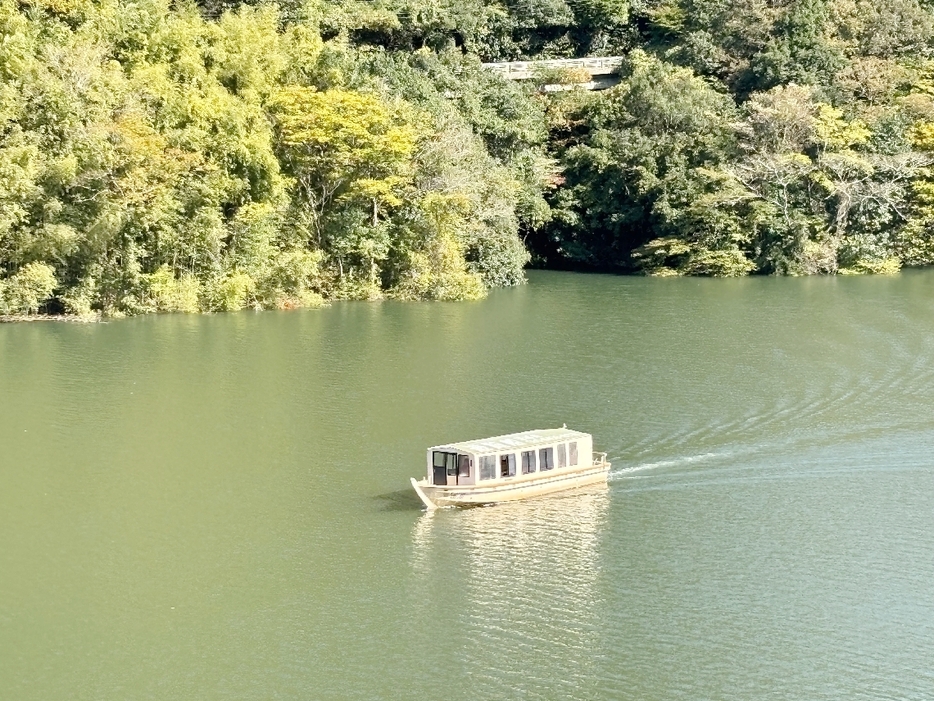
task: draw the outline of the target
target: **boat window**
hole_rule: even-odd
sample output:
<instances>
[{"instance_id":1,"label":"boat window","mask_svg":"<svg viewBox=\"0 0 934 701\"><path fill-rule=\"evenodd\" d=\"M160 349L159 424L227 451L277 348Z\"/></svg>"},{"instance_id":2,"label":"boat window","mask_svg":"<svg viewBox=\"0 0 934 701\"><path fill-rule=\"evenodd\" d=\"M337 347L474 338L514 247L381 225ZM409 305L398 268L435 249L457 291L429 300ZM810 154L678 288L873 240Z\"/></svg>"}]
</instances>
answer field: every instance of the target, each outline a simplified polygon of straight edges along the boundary
<instances>
[{"instance_id":1,"label":"boat window","mask_svg":"<svg viewBox=\"0 0 934 701\"><path fill-rule=\"evenodd\" d=\"M466 478L470 476L470 471L471 461L469 456L460 454L458 457L459 466L458 477L462 478Z\"/></svg>"},{"instance_id":2,"label":"boat window","mask_svg":"<svg viewBox=\"0 0 934 701\"><path fill-rule=\"evenodd\" d=\"M449 476L455 476L457 473L456 457L457 458L456 454L452 453L446 453L446 471Z\"/></svg>"},{"instance_id":3,"label":"boat window","mask_svg":"<svg viewBox=\"0 0 934 701\"><path fill-rule=\"evenodd\" d=\"M569 442L569 465L574 466L578 465L578 457L577 442Z\"/></svg>"},{"instance_id":4,"label":"boat window","mask_svg":"<svg viewBox=\"0 0 934 701\"><path fill-rule=\"evenodd\" d=\"M528 474L536 472L536 457L534 449L533 451L524 451L521 453L522 471L523 474Z\"/></svg>"},{"instance_id":5,"label":"boat window","mask_svg":"<svg viewBox=\"0 0 934 701\"><path fill-rule=\"evenodd\" d=\"M505 454L500 456L500 475L503 477L510 477L516 475L516 457L514 453L510 454Z\"/></svg>"},{"instance_id":6,"label":"boat window","mask_svg":"<svg viewBox=\"0 0 934 701\"><path fill-rule=\"evenodd\" d=\"M562 443L557 446L557 467L560 468L567 466L566 453L566 444Z\"/></svg>"},{"instance_id":7,"label":"boat window","mask_svg":"<svg viewBox=\"0 0 934 701\"><path fill-rule=\"evenodd\" d=\"M481 480L494 479L496 476L496 459L494 455L480 456L480 472L479 477Z\"/></svg>"},{"instance_id":8,"label":"boat window","mask_svg":"<svg viewBox=\"0 0 934 701\"><path fill-rule=\"evenodd\" d=\"M441 468L445 467L445 453L443 452L435 451L433 454L433 466L436 467Z\"/></svg>"},{"instance_id":9,"label":"boat window","mask_svg":"<svg viewBox=\"0 0 934 701\"><path fill-rule=\"evenodd\" d=\"M539 454L540 470L549 470L554 468L554 450L551 446L547 448L543 448L539 450Z\"/></svg>"}]
</instances>

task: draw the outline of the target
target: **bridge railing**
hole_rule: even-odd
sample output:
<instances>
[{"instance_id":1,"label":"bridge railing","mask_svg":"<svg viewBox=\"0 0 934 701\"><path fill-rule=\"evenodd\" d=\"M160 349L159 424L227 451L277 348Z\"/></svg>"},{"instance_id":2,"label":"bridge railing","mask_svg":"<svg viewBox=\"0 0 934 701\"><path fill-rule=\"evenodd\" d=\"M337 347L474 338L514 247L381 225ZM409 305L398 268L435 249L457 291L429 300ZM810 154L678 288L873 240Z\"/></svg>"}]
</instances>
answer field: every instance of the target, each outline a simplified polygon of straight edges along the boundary
<instances>
[{"instance_id":1,"label":"bridge railing","mask_svg":"<svg viewBox=\"0 0 934 701\"><path fill-rule=\"evenodd\" d=\"M532 78L537 70L549 70L575 68L581 68L587 70L593 75L604 75L612 73L623 63L625 57L619 56L613 57L601 57L574 59L562 59L489 63L483 63L483 67L501 74L508 79L518 80Z\"/></svg>"}]
</instances>

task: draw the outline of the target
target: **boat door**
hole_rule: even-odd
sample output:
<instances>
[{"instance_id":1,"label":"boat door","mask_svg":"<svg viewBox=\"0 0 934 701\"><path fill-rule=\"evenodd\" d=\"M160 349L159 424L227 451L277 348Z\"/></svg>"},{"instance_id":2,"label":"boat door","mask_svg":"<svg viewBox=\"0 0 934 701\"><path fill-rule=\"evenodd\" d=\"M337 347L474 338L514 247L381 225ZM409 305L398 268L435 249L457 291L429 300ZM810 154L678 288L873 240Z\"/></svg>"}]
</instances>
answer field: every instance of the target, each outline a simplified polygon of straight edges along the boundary
<instances>
[{"instance_id":1,"label":"boat door","mask_svg":"<svg viewBox=\"0 0 934 701\"><path fill-rule=\"evenodd\" d=\"M450 483L456 484L457 466L456 458L458 454L440 451L434 451L432 464L433 466L432 483L436 485L446 485Z\"/></svg>"}]
</instances>

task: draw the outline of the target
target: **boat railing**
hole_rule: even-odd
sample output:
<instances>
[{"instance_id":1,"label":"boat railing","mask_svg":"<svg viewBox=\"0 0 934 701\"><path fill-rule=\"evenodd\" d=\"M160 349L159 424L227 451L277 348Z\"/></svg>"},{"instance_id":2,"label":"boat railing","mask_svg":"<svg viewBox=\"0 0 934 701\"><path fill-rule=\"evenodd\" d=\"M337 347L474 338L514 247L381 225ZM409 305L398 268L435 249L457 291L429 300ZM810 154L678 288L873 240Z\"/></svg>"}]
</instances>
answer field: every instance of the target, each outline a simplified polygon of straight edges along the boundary
<instances>
[{"instance_id":1,"label":"boat railing","mask_svg":"<svg viewBox=\"0 0 934 701\"><path fill-rule=\"evenodd\" d=\"M593 452L593 466L603 466L607 464L607 452Z\"/></svg>"}]
</instances>

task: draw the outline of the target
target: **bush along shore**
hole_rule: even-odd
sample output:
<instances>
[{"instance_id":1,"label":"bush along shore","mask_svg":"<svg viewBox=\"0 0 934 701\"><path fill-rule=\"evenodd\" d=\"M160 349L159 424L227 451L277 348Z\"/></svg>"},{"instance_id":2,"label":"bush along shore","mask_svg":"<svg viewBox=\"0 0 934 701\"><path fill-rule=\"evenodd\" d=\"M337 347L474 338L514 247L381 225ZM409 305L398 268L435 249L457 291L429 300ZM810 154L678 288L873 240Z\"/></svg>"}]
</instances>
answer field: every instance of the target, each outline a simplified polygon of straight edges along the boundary
<instances>
[{"instance_id":1,"label":"bush along shore","mask_svg":"<svg viewBox=\"0 0 934 701\"><path fill-rule=\"evenodd\" d=\"M279 4L150 0L0 0L0 318L52 315L88 318L157 312L314 307L333 299L478 299L493 287L521 284L526 265L661 275L834 274L885 273L934 261L934 6L918 0L690 0L437 0L298 0ZM607 90L541 90L544 84L587 82L581 71L542 71L529 81L509 81L481 66L481 61L623 55L618 84Z\"/></svg>"}]
</instances>

